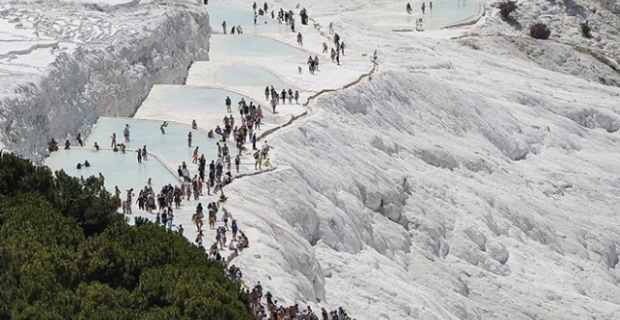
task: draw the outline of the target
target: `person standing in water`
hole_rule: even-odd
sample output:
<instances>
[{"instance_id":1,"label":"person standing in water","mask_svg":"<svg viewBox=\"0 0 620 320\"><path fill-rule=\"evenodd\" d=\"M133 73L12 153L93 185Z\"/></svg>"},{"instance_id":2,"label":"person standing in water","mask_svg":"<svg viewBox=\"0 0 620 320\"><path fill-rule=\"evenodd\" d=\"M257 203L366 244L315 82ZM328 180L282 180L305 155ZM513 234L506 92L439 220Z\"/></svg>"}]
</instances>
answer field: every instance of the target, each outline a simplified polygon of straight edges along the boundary
<instances>
[{"instance_id":1,"label":"person standing in water","mask_svg":"<svg viewBox=\"0 0 620 320\"><path fill-rule=\"evenodd\" d=\"M129 129L130 127L127 123L126 125L123 132L125 140L125 143L128 143L130 140L130 133Z\"/></svg>"},{"instance_id":2,"label":"person standing in water","mask_svg":"<svg viewBox=\"0 0 620 320\"><path fill-rule=\"evenodd\" d=\"M112 149L116 148L116 135L114 132L113 135L111 137L111 147Z\"/></svg>"},{"instance_id":3,"label":"person standing in water","mask_svg":"<svg viewBox=\"0 0 620 320\"><path fill-rule=\"evenodd\" d=\"M79 145L81 146L79 147L83 147L84 145L84 144L81 137L81 133L78 133L76 139L77 140Z\"/></svg>"},{"instance_id":4,"label":"person standing in water","mask_svg":"<svg viewBox=\"0 0 620 320\"><path fill-rule=\"evenodd\" d=\"M191 147L192 145L192 135L191 130L188 134L188 147Z\"/></svg>"},{"instance_id":5,"label":"person standing in water","mask_svg":"<svg viewBox=\"0 0 620 320\"><path fill-rule=\"evenodd\" d=\"M227 113L232 113L231 106L231 100L229 96L227 96L225 100L226 110L227 108Z\"/></svg>"},{"instance_id":6,"label":"person standing in water","mask_svg":"<svg viewBox=\"0 0 620 320\"><path fill-rule=\"evenodd\" d=\"M226 29L227 25L225 20L222 24L223 32L223 34L227 34L227 33Z\"/></svg>"},{"instance_id":7,"label":"person standing in water","mask_svg":"<svg viewBox=\"0 0 620 320\"><path fill-rule=\"evenodd\" d=\"M192 162L193 164L197 164L198 162L198 156L199 148L198 146L194 149L192 157Z\"/></svg>"},{"instance_id":8,"label":"person standing in water","mask_svg":"<svg viewBox=\"0 0 620 320\"><path fill-rule=\"evenodd\" d=\"M142 150L140 149L138 149L136 150L137 154L137 160L138 164L141 164L142 162Z\"/></svg>"},{"instance_id":9,"label":"person standing in water","mask_svg":"<svg viewBox=\"0 0 620 320\"><path fill-rule=\"evenodd\" d=\"M162 134L165 134L165 129L168 125L168 122L164 121L160 127L160 130Z\"/></svg>"}]
</instances>

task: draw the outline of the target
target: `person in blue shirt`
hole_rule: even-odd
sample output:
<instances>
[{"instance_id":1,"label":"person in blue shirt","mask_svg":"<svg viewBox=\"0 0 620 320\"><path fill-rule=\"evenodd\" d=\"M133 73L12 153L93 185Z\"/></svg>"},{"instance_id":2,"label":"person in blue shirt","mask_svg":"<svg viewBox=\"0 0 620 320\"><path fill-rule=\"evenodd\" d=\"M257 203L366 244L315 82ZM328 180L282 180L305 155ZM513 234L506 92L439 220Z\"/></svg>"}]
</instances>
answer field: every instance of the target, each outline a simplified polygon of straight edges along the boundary
<instances>
[{"instance_id":1,"label":"person in blue shirt","mask_svg":"<svg viewBox=\"0 0 620 320\"><path fill-rule=\"evenodd\" d=\"M231 227L232 235L232 239L236 241L237 240L237 236L238 228L237 223L235 219L232 219Z\"/></svg>"}]
</instances>

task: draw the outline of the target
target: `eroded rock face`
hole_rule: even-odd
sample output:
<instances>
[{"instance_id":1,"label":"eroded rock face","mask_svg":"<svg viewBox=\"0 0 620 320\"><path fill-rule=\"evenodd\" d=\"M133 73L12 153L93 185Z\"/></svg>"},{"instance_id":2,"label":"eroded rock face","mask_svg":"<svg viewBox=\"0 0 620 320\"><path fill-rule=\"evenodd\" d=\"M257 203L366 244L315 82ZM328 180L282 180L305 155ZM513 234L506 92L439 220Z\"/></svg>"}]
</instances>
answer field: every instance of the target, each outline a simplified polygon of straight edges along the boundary
<instances>
[{"instance_id":1,"label":"eroded rock face","mask_svg":"<svg viewBox=\"0 0 620 320\"><path fill-rule=\"evenodd\" d=\"M517 10L511 13L511 22L506 22L501 19L497 8L492 8L486 18L484 28L479 32L488 33L491 37L467 37L461 40L462 44L474 49L501 55L508 55L534 62L543 68L553 71L573 75L580 78L614 87L620 86L620 2L613 0L598 0L594 1L576 0L553 1L537 0L535 1L519 2ZM551 38L548 42L529 38L529 27L538 21L545 24L551 29ZM587 21L591 30L589 35L583 35L581 25Z\"/></svg>"},{"instance_id":2,"label":"eroded rock face","mask_svg":"<svg viewBox=\"0 0 620 320\"><path fill-rule=\"evenodd\" d=\"M495 260L503 265L505 265L509 258L509 253L505 246L501 243L493 240L489 242L488 247L488 252L489 256Z\"/></svg>"},{"instance_id":3,"label":"eroded rock face","mask_svg":"<svg viewBox=\"0 0 620 320\"><path fill-rule=\"evenodd\" d=\"M620 293L610 279L615 279L617 233L585 234L580 230L605 228L587 217L595 212L611 212L609 195L619 184L608 177L619 170L615 162L597 153L614 140L603 130L593 132L564 116L566 110L587 102L575 94L588 86L602 95L595 99L597 109L610 111L615 107L614 90L582 81L570 82L568 76L557 73L552 75L567 81L550 80L546 70L515 68L509 91L501 82L502 60L484 55L493 80L472 76L479 71L463 62L455 63L453 74L430 76L387 70L358 87L320 97L315 107L318 113L303 120L304 130L290 129L279 134L278 149L273 155L288 168L272 175L260 175L238 187L241 194L255 194L252 206L256 211L276 212L271 218L294 230L279 242L278 254L298 254L316 260L322 271L305 268L294 259L283 263L284 276L306 283L324 276L324 286L306 294L308 300L324 294L327 301L343 301L370 314L377 312L404 318L427 311L426 319L478 319L532 315L553 319L556 308L582 314L576 306L585 301L573 292L597 292L596 314L607 315L606 303L615 299L608 291ZM575 278L585 264L590 266L596 281ZM553 283L548 292L534 293L528 289L534 283ZM526 97L519 97L533 82L549 85ZM469 87L474 78L495 89ZM476 302L493 308L493 313L476 308ZM605 290L596 289L598 280L607 283ZM431 157L423 156L420 150L435 150ZM272 227L264 226L260 234L269 234ZM459 92L459 86L466 87L473 92ZM366 100L353 99L364 92ZM303 133L312 132L311 143ZM567 104L566 95L576 100ZM335 126L335 119L347 119ZM362 127L365 135L356 135ZM598 216L604 222L606 213Z\"/></svg>"},{"instance_id":4,"label":"eroded rock face","mask_svg":"<svg viewBox=\"0 0 620 320\"><path fill-rule=\"evenodd\" d=\"M118 7L89 5L76 7L72 4L52 1L32 5L25 1L6 5L0 16L11 24L21 26L23 34L32 28L33 37L53 43L56 47L32 47L31 51L49 51L49 64L31 73L33 69L23 69L30 73L26 80L13 72L14 81L6 86L0 97L0 136L2 143L15 152L38 162L46 153L47 142L52 138L61 141L80 132L85 135L98 116L132 116L154 84L182 83L187 75L187 70L192 61L208 59L210 25L208 17L203 8L188 6L170 10L155 4L128 2ZM82 18L80 26L63 27L76 18ZM36 28L29 23L35 15L39 18ZM13 54L29 55L28 50Z\"/></svg>"}]
</instances>

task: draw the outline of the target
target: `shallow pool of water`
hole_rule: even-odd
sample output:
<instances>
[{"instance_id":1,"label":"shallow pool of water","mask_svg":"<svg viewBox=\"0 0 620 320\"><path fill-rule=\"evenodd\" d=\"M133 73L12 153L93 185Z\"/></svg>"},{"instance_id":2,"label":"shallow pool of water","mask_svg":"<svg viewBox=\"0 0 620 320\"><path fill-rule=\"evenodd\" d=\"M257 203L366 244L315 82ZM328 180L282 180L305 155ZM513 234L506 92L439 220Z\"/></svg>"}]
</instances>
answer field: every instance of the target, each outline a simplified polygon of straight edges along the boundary
<instances>
[{"instance_id":1,"label":"shallow pool of water","mask_svg":"<svg viewBox=\"0 0 620 320\"><path fill-rule=\"evenodd\" d=\"M262 86L268 84L277 87L283 87L290 86L285 83L274 74L262 68L254 66L234 64L236 65L233 65L224 66L217 70L216 75L216 79L217 81L227 85L256 86Z\"/></svg>"},{"instance_id":2,"label":"shallow pool of water","mask_svg":"<svg viewBox=\"0 0 620 320\"><path fill-rule=\"evenodd\" d=\"M86 141L87 147L92 147L96 141L103 148L111 148L111 137L112 133L116 133L117 137L117 143L124 142L123 131L126 123L130 125L130 142L126 143L127 147L127 153L133 154L134 162L136 153L134 151L146 145L148 150L162 156L169 164L173 168L177 168L184 160L187 164L191 162L193 150L197 145L199 148L199 155L204 154L206 159L211 160L217 158L217 139L208 138L204 131L196 130L192 130L190 126L174 123L170 123L165 129L165 134L161 134L160 127L163 121L156 121L133 119L100 118ZM188 133L192 131L192 146L188 147Z\"/></svg>"},{"instance_id":3,"label":"shallow pool of water","mask_svg":"<svg viewBox=\"0 0 620 320\"><path fill-rule=\"evenodd\" d=\"M105 177L105 186L108 191L114 193L114 186L118 186L124 195L125 190L132 188L137 190L145 186L150 177L155 186L160 186L169 183L173 185L179 184L178 180L172 174L167 168L155 159L151 159L140 164L137 163L136 157L136 153L130 152L123 154L119 152L116 153L110 150L101 150L95 153L94 149L84 148L77 148L68 150L60 150L51 154L43 163L48 166L54 171L63 169L70 176L81 177L98 176L100 171ZM88 168L76 169L77 163L83 163L86 159L92 166Z\"/></svg>"},{"instance_id":4,"label":"shallow pool of water","mask_svg":"<svg viewBox=\"0 0 620 320\"><path fill-rule=\"evenodd\" d=\"M240 35L222 35L211 37L211 49L222 55L253 56L275 56L297 56L304 57L308 55L306 51L272 39L260 37Z\"/></svg>"},{"instance_id":5,"label":"shallow pool of water","mask_svg":"<svg viewBox=\"0 0 620 320\"><path fill-rule=\"evenodd\" d=\"M424 19L424 26L425 30L434 30L472 20L480 15L483 7L484 2L479 0L441 0L432 2L432 9L429 1L425 1L425 13L422 15L421 6L421 2L411 2L413 11L409 15L406 11L406 2L402 3L397 3L385 6L382 10L371 9L360 11L353 11L344 14L362 19L376 26L395 31L410 31L415 30L416 24L416 20L420 18Z\"/></svg>"},{"instance_id":6,"label":"shallow pool of water","mask_svg":"<svg viewBox=\"0 0 620 320\"><path fill-rule=\"evenodd\" d=\"M258 16L256 25L254 22L254 15L250 5L248 8L250 10L243 10L235 8L215 5L207 5L206 8L209 15L211 24L214 32L217 33L223 33L222 23L225 21L227 26L227 34L229 34L233 26L241 26L244 34L273 33L290 32L290 27L283 24L279 24L276 19L271 19L271 16Z\"/></svg>"},{"instance_id":7,"label":"shallow pool of water","mask_svg":"<svg viewBox=\"0 0 620 320\"><path fill-rule=\"evenodd\" d=\"M423 16L427 29L436 29L460 23L467 20L473 19L478 16L482 7L481 6L483 2L479 1L465 0L447 0L443 1L433 1L433 9L430 9L430 2L426 2L426 12ZM414 12L421 13L421 8L414 8ZM415 25L415 18L413 22Z\"/></svg>"},{"instance_id":8,"label":"shallow pool of water","mask_svg":"<svg viewBox=\"0 0 620 320\"><path fill-rule=\"evenodd\" d=\"M250 101L257 102L231 91L221 89L186 86L167 86L154 86L149 96L150 103L156 103L157 107L172 113L177 112L189 114L221 114L226 111L225 103L226 97L230 97L235 115L237 110L236 106L243 97L248 104Z\"/></svg>"}]
</instances>

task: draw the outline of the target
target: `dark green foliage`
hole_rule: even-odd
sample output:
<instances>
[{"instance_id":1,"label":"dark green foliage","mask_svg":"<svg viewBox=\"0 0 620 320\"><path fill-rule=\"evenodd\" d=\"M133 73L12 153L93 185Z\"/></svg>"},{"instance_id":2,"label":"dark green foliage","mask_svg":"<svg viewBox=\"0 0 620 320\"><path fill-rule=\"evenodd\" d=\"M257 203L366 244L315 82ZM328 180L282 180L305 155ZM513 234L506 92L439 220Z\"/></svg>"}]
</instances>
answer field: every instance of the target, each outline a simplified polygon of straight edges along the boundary
<instances>
[{"instance_id":1,"label":"dark green foliage","mask_svg":"<svg viewBox=\"0 0 620 320\"><path fill-rule=\"evenodd\" d=\"M544 24L542 23L536 23L530 27L530 36L536 39L548 39L551 33L550 29Z\"/></svg>"},{"instance_id":2,"label":"dark green foliage","mask_svg":"<svg viewBox=\"0 0 620 320\"><path fill-rule=\"evenodd\" d=\"M69 177L60 171L55 178L48 169L33 166L29 162L10 155L0 155L0 271L0 319L82 319L86 320L107 319L254 319L248 306L248 296L240 291L240 287L225 278L220 264L207 259L203 253L178 234L169 232L145 220L137 221L135 226L127 225L122 216L116 213L117 201L101 188L97 179L91 178L84 180Z\"/></svg>"},{"instance_id":3,"label":"dark green foliage","mask_svg":"<svg viewBox=\"0 0 620 320\"><path fill-rule=\"evenodd\" d=\"M9 154L4 154L0 159L0 194L10 196L26 193L40 195L64 215L73 217L78 225L81 226L86 236L90 236L104 230L107 224L123 218L115 214L119 205L118 201L113 200L110 194L102 188L97 178L91 177L84 180L71 177L62 171L56 173L56 179L47 167L35 167L28 161Z\"/></svg>"},{"instance_id":4,"label":"dark green foliage","mask_svg":"<svg viewBox=\"0 0 620 320\"><path fill-rule=\"evenodd\" d=\"M516 1L506 1L499 3L498 8L499 6L501 16L504 20L508 20L510 14L518 8Z\"/></svg>"}]
</instances>

